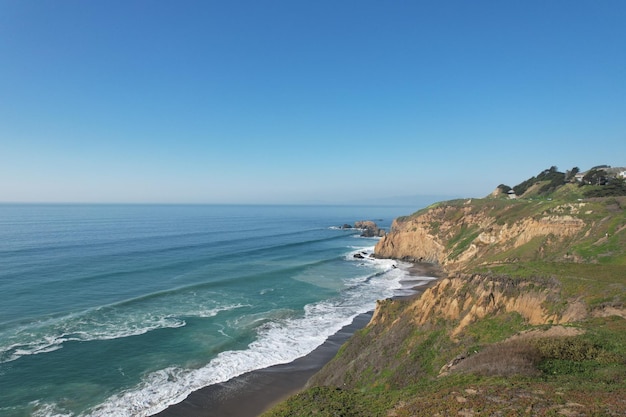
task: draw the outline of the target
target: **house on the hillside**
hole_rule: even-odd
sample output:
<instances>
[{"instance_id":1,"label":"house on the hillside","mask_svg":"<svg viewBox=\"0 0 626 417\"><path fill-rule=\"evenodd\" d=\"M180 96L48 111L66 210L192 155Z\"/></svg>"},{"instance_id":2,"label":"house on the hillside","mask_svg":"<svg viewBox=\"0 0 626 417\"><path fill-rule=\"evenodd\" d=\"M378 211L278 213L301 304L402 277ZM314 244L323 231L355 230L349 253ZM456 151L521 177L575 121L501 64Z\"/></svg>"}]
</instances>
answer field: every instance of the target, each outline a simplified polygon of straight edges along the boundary
<instances>
[{"instance_id":1,"label":"house on the hillside","mask_svg":"<svg viewBox=\"0 0 626 417\"><path fill-rule=\"evenodd\" d=\"M582 182L583 180L583 178L586 173L587 172L578 172L574 177L577 183L578 182Z\"/></svg>"},{"instance_id":2,"label":"house on the hillside","mask_svg":"<svg viewBox=\"0 0 626 417\"><path fill-rule=\"evenodd\" d=\"M626 178L626 170L620 172L616 175L621 178Z\"/></svg>"}]
</instances>

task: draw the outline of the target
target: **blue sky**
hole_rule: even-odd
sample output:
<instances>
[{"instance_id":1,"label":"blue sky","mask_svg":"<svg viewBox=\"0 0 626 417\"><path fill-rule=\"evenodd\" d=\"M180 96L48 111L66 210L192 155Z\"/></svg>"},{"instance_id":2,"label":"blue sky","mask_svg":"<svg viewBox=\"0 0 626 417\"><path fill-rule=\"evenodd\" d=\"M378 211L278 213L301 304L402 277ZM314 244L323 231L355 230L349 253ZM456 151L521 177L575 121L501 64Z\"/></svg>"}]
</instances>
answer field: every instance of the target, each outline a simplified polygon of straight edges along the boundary
<instances>
[{"instance_id":1,"label":"blue sky","mask_svg":"<svg viewBox=\"0 0 626 417\"><path fill-rule=\"evenodd\" d=\"M500 183L514 185L554 164L564 171L576 165L584 170L599 164L626 166L626 1L612 1L323 1L46 1L0 0L0 202L285 203L348 203L418 195L472 197L486 196Z\"/></svg>"}]
</instances>

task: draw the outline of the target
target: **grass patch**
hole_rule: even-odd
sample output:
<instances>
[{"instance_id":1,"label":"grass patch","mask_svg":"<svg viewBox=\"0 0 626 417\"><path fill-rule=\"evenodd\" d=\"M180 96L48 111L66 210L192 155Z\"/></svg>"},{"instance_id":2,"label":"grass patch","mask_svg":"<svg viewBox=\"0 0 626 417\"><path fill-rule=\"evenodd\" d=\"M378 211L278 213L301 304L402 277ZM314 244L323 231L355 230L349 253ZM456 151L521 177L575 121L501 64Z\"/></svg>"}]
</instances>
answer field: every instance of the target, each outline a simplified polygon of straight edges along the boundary
<instances>
[{"instance_id":1,"label":"grass patch","mask_svg":"<svg viewBox=\"0 0 626 417\"><path fill-rule=\"evenodd\" d=\"M578 184L566 184L561 187L554 192L551 197L555 199L566 201L576 201L584 197L583 192L583 188L578 186Z\"/></svg>"},{"instance_id":2,"label":"grass patch","mask_svg":"<svg viewBox=\"0 0 626 417\"><path fill-rule=\"evenodd\" d=\"M449 259L455 259L462 253L466 251L474 240L480 235L481 231L479 230L475 230L470 233L463 237L459 240L451 254L450 253Z\"/></svg>"},{"instance_id":3,"label":"grass patch","mask_svg":"<svg viewBox=\"0 0 626 417\"><path fill-rule=\"evenodd\" d=\"M578 384L582 386L609 385L626 387L626 320L616 317L596 319L584 323L587 333L575 337L547 338L534 340L533 344L537 349L542 359L538 365L539 369L548 377L572 384Z\"/></svg>"},{"instance_id":4,"label":"grass patch","mask_svg":"<svg viewBox=\"0 0 626 417\"><path fill-rule=\"evenodd\" d=\"M434 375L443 364L440 355L442 351L447 351L451 343L444 328L423 334L420 334L415 340L408 343L414 346L410 349L412 358L415 363L419 363L421 370L427 374Z\"/></svg>"},{"instance_id":5,"label":"grass patch","mask_svg":"<svg viewBox=\"0 0 626 417\"><path fill-rule=\"evenodd\" d=\"M378 304L377 323L360 331L341 348L337 356L312 379L314 385L328 385L308 389L272 410L265 417L294 416L393 416L397 417L442 415L586 415L609 416L623 415L626 408L626 320L617 316L582 320L572 324L584 331L581 335L537 338L540 332L513 338L509 337L531 328L520 314L498 311L471 323L453 340L448 336L463 318L432 314L425 320L415 320L420 313L405 300L384 300ZM581 190L566 184L551 195L516 200L492 199L454 200L433 205L398 221L408 221L432 209L425 227L440 239L451 259L457 259L484 230L486 234L498 232L495 224L521 225L526 219L540 219L547 216L569 216L583 220L585 225L569 234L537 236L518 248L506 250L511 242L495 245L486 240L477 246L480 256L461 266L469 279L460 290L440 291L430 308L436 313L441 300L456 296L461 299L491 289L474 286L482 279L500 290L506 297L515 298L521 294L538 293L547 298L542 306L546 312L558 315L576 302L582 302L592 313L609 306L621 308L626 302L626 198L578 200ZM459 354L467 356L445 376L439 376L439 370ZM568 227L568 217L563 217L563 227ZM548 334L576 334L572 332L552 332ZM483 275L474 281L476 272Z\"/></svg>"},{"instance_id":6,"label":"grass patch","mask_svg":"<svg viewBox=\"0 0 626 417\"><path fill-rule=\"evenodd\" d=\"M578 298L584 300L591 309L598 308L605 305L620 306L626 305L626 265L614 265L592 264L545 262L520 262L485 266L481 268L483 272L487 272L511 276L538 282L553 280L560 284L562 296L566 298Z\"/></svg>"},{"instance_id":7,"label":"grass patch","mask_svg":"<svg viewBox=\"0 0 626 417\"><path fill-rule=\"evenodd\" d=\"M454 259L468 248L471 243L480 233L479 227L476 224L469 227L463 224L457 234L446 243L446 247L453 250L449 257L450 259Z\"/></svg>"},{"instance_id":8,"label":"grass patch","mask_svg":"<svg viewBox=\"0 0 626 417\"><path fill-rule=\"evenodd\" d=\"M483 262L500 262L509 260L524 261L528 261L537 260L541 255L541 248L544 247L549 240L551 236L536 236L526 243L517 247L502 251L498 247L493 249L498 253L495 255L486 254L481 260Z\"/></svg>"},{"instance_id":9,"label":"grass patch","mask_svg":"<svg viewBox=\"0 0 626 417\"><path fill-rule=\"evenodd\" d=\"M522 200L515 200L515 202L510 202L506 206L501 208L496 212L493 213L497 220L496 222L500 225L511 224L520 219L527 216L532 216L535 212L535 205L528 201Z\"/></svg>"},{"instance_id":10,"label":"grass patch","mask_svg":"<svg viewBox=\"0 0 626 417\"><path fill-rule=\"evenodd\" d=\"M371 417L384 415L384 411L390 407L393 399L382 396L374 396L365 394L355 390L345 390L333 387L315 387L297 394L286 401L278 405L268 412L264 413L263 417L286 417L303 416L334 417L338 416L349 417Z\"/></svg>"},{"instance_id":11,"label":"grass patch","mask_svg":"<svg viewBox=\"0 0 626 417\"><path fill-rule=\"evenodd\" d=\"M518 312L511 312L482 319L471 324L465 329L465 333L474 344L481 345L493 343L501 341L527 328L524 318Z\"/></svg>"}]
</instances>

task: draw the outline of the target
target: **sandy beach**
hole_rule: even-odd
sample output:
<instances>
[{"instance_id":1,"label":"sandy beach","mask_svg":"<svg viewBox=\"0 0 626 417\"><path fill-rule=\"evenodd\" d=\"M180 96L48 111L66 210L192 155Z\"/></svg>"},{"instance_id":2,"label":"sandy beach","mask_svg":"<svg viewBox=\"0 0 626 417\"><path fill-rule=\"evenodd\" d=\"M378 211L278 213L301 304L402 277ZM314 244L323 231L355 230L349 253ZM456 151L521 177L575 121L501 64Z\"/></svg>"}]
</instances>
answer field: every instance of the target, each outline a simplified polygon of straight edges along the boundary
<instances>
[{"instance_id":1,"label":"sandy beach","mask_svg":"<svg viewBox=\"0 0 626 417\"><path fill-rule=\"evenodd\" d=\"M192 393L183 402L171 406L155 416L165 417L254 417L259 415L273 404L302 389L309 378L328 362L335 355L339 348L355 331L366 326L371 317L372 313L366 313L355 318L353 322L328 339L324 344L309 354L292 362L250 372L222 383L203 388Z\"/></svg>"},{"instance_id":2,"label":"sandy beach","mask_svg":"<svg viewBox=\"0 0 626 417\"><path fill-rule=\"evenodd\" d=\"M358 330L366 326L374 311L357 316L350 325L346 326L311 353L290 363L278 365L250 372L225 382L206 387L192 393L184 400L155 415L159 417L257 417L276 403L301 390L311 376L321 369L328 361L332 359L342 345ZM441 272L436 266L428 264L414 264L408 269L412 277L441 277ZM434 280L419 286L417 290L428 288Z\"/></svg>"}]
</instances>

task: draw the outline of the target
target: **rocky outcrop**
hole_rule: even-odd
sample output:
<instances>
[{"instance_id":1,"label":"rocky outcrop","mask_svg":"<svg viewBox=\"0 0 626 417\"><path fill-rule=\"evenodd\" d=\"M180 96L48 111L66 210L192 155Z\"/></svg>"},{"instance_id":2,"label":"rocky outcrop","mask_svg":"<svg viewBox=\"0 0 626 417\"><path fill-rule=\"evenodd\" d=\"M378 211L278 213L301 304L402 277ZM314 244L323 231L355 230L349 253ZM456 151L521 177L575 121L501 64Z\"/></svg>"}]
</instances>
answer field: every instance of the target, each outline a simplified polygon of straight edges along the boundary
<instances>
[{"instance_id":1,"label":"rocky outcrop","mask_svg":"<svg viewBox=\"0 0 626 417\"><path fill-rule=\"evenodd\" d=\"M392 226L392 231L385 236L382 240L378 242L375 248L375 255L381 258L391 258L402 259L410 261L422 261L434 263L441 263L445 248L441 240L424 228L418 227L410 228L402 226L395 220Z\"/></svg>"},{"instance_id":2,"label":"rocky outcrop","mask_svg":"<svg viewBox=\"0 0 626 417\"><path fill-rule=\"evenodd\" d=\"M563 311L548 311L546 307L550 299L558 295L559 289L557 284L548 280L539 285L537 281L532 283L504 277L494 277L479 275L458 275L440 280L435 286L425 290L421 296L414 299L409 307L405 310L416 326L423 326L429 322L434 323L441 319L457 323L449 334L456 338L468 325L493 314L515 312L522 316L528 324L534 325L566 323L584 318L567 308ZM369 325L378 325L388 321L385 315L388 309L377 307ZM582 314L587 314L583 309Z\"/></svg>"},{"instance_id":3,"label":"rocky outcrop","mask_svg":"<svg viewBox=\"0 0 626 417\"><path fill-rule=\"evenodd\" d=\"M567 208L561 207L552 207L543 211L541 206L527 202L520 202L504 204L500 201L486 202L477 205L470 200L464 203L443 203L412 216L395 219L389 233L376 245L375 252L378 257L425 261L439 263L449 271L459 270L475 261L483 261L489 258L498 259L499 255L516 257L515 250L532 242L536 247L524 252L524 256L540 258L545 250L545 246L563 242L567 238L579 233L585 226L585 222L576 215L585 203L569 204ZM520 216L516 214L528 210L529 216Z\"/></svg>"},{"instance_id":4,"label":"rocky outcrop","mask_svg":"<svg viewBox=\"0 0 626 417\"><path fill-rule=\"evenodd\" d=\"M358 221L354 223L354 228L362 230L361 237L380 237L385 236L386 233L384 229L379 228L375 222L368 220L364 220L362 221Z\"/></svg>"}]
</instances>

